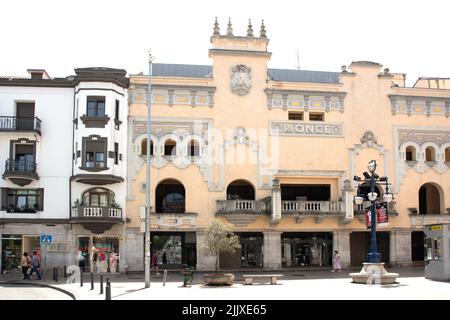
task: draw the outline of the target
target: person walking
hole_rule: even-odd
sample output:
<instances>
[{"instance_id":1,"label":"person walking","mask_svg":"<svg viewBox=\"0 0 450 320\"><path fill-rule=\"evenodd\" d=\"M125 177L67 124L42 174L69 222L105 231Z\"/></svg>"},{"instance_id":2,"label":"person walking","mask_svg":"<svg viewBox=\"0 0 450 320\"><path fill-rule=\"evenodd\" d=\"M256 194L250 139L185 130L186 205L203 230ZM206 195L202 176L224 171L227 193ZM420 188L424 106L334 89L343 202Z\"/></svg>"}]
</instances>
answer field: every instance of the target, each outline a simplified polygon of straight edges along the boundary
<instances>
[{"instance_id":1,"label":"person walking","mask_svg":"<svg viewBox=\"0 0 450 320\"><path fill-rule=\"evenodd\" d=\"M38 258L36 250L35 252L34 250L31 259L31 272L28 278L28 280L31 280L31 276L35 271L38 277L38 280L41 280L41 276L39 271L40 267L40 262Z\"/></svg>"},{"instance_id":2,"label":"person walking","mask_svg":"<svg viewBox=\"0 0 450 320\"><path fill-rule=\"evenodd\" d=\"M337 250L334 251L333 264L333 270L330 272L336 272L334 271L341 272L341 258Z\"/></svg>"},{"instance_id":3,"label":"person walking","mask_svg":"<svg viewBox=\"0 0 450 320\"><path fill-rule=\"evenodd\" d=\"M152 270L154 267L156 271L156 275L160 275L160 273L158 271L158 258L155 251L154 250L152 257Z\"/></svg>"},{"instance_id":4,"label":"person walking","mask_svg":"<svg viewBox=\"0 0 450 320\"><path fill-rule=\"evenodd\" d=\"M22 257L20 265L24 276L23 280L27 280L28 278L29 269L31 264L31 260L27 252L24 252Z\"/></svg>"},{"instance_id":5,"label":"person walking","mask_svg":"<svg viewBox=\"0 0 450 320\"><path fill-rule=\"evenodd\" d=\"M110 255L110 272L112 273L116 273L117 269L117 255L114 250L113 250Z\"/></svg>"},{"instance_id":6,"label":"person walking","mask_svg":"<svg viewBox=\"0 0 450 320\"><path fill-rule=\"evenodd\" d=\"M166 265L167 263L167 256L165 251L164 250L162 257L162 261L163 265Z\"/></svg>"}]
</instances>

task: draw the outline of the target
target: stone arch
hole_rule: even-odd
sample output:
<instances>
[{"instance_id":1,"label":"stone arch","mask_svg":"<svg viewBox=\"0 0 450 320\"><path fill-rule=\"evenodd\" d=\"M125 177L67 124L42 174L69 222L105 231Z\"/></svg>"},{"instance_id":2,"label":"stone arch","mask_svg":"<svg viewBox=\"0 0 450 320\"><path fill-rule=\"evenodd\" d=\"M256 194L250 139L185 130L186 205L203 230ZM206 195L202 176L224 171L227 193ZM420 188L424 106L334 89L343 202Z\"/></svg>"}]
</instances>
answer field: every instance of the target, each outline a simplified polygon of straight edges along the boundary
<instances>
[{"instance_id":1,"label":"stone arch","mask_svg":"<svg viewBox=\"0 0 450 320\"><path fill-rule=\"evenodd\" d=\"M179 181L175 179L170 178L162 180L158 183L155 192L155 205L156 213L185 213L186 197L186 191L184 185Z\"/></svg>"},{"instance_id":2,"label":"stone arch","mask_svg":"<svg viewBox=\"0 0 450 320\"><path fill-rule=\"evenodd\" d=\"M418 190L419 210L419 214L439 214L443 213L445 208L444 201L444 192L442 188L439 184L432 182L427 182L422 185Z\"/></svg>"},{"instance_id":3,"label":"stone arch","mask_svg":"<svg viewBox=\"0 0 450 320\"><path fill-rule=\"evenodd\" d=\"M233 199L242 200L255 200L255 188L253 184L249 181L244 179L236 179L229 183L226 190L227 196L227 200L235 200Z\"/></svg>"}]
</instances>

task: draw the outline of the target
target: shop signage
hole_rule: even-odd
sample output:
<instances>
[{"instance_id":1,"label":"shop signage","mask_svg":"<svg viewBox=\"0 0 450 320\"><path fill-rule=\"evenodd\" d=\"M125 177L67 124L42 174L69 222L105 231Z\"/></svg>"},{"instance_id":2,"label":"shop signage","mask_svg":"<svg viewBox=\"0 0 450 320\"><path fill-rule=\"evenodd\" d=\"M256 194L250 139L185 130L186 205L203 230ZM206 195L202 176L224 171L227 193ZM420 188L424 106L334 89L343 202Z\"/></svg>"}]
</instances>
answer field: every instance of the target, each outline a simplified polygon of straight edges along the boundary
<instances>
[{"instance_id":1,"label":"shop signage","mask_svg":"<svg viewBox=\"0 0 450 320\"><path fill-rule=\"evenodd\" d=\"M438 231L442 230L442 225L434 225L429 227L430 231Z\"/></svg>"},{"instance_id":2,"label":"shop signage","mask_svg":"<svg viewBox=\"0 0 450 320\"><path fill-rule=\"evenodd\" d=\"M309 136L332 137L344 137L344 129L342 123L317 123L298 121L270 121L270 131L272 135L295 136Z\"/></svg>"}]
</instances>

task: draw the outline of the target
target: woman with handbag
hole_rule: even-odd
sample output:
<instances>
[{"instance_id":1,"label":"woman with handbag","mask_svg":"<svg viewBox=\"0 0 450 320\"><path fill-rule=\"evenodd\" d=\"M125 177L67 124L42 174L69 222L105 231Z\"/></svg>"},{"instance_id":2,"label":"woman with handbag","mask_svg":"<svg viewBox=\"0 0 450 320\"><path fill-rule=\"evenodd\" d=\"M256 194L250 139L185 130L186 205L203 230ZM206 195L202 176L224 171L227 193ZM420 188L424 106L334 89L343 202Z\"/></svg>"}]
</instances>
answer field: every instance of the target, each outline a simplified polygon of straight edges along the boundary
<instances>
[{"instance_id":1,"label":"woman with handbag","mask_svg":"<svg viewBox=\"0 0 450 320\"><path fill-rule=\"evenodd\" d=\"M24 276L23 280L27 280L28 278L29 270L31 262L31 260L28 256L28 253L26 252L24 252L22 257L20 265L22 270L22 272Z\"/></svg>"}]
</instances>

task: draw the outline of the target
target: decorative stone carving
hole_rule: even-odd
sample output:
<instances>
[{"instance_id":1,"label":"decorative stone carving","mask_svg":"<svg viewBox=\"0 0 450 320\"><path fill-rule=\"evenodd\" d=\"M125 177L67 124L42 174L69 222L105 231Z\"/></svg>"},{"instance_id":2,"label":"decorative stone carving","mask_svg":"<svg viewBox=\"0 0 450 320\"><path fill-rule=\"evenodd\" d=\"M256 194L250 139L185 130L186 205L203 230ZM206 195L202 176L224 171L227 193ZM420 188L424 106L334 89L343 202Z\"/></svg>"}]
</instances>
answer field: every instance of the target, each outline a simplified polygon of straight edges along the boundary
<instances>
[{"instance_id":1,"label":"decorative stone carving","mask_svg":"<svg viewBox=\"0 0 450 320\"><path fill-rule=\"evenodd\" d=\"M366 131L361 139L360 138L361 143L367 143L369 147L374 143L377 144L377 140L375 136L372 131Z\"/></svg>"},{"instance_id":2,"label":"decorative stone carving","mask_svg":"<svg viewBox=\"0 0 450 320\"><path fill-rule=\"evenodd\" d=\"M244 143L248 145L250 140L250 139L247 133L246 132L245 128L240 127L236 129L233 137L234 141L239 144L244 144Z\"/></svg>"},{"instance_id":3,"label":"decorative stone carving","mask_svg":"<svg viewBox=\"0 0 450 320\"><path fill-rule=\"evenodd\" d=\"M440 146L446 143L450 142L450 131L444 131L422 130L399 130L399 141L400 145L406 142L414 142L420 145L427 142L431 142L435 143Z\"/></svg>"},{"instance_id":4,"label":"decorative stone carving","mask_svg":"<svg viewBox=\"0 0 450 320\"><path fill-rule=\"evenodd\" d=\"M251 69L245 65L241 64L232 67L231 72L231 76L230 87L232 92L240 96L244 96L248 94L250 90L251 86Z\"/></svg>"}]
</instances>

